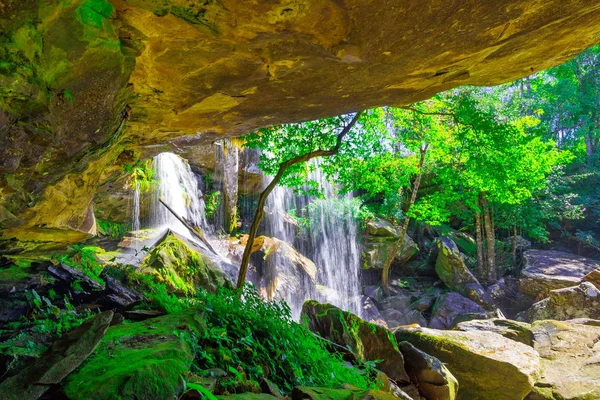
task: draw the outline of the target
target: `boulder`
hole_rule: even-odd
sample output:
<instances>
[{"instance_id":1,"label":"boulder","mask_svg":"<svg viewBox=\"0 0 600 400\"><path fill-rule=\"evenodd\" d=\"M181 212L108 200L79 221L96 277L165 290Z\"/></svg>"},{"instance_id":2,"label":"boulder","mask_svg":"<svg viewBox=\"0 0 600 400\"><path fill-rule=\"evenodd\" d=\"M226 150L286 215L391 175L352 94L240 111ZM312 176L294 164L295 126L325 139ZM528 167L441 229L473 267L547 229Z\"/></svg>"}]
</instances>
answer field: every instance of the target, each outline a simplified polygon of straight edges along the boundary
<instances>
[{"instance_id":1,"label":"boulder","mask_svg":"<svg viewBox=\"0 0 600 400\"><path fill-rule=\"evenodd\" d=\"M81 290L73 290L76 292L81 292L90 293L94 291L100 291L104 290L104 286L97 281L92 279L86 274L79 270L64 264L60 264L47 267L50 275L67 285L70 286L76 282Z\"/></svg>"},{"instance_id":2,"label":"boulder","mask_svg":"<svg viewBox=\"0 0 600 400\"><path fill-rule=\"evenodd\" d=\"M460 252L470 257L477 257L477 245L475 239L470 235L464 232L453 231L448 235L457 246L459 248Z\"/></svg>"},{"instance_id":3,"label":"boulder","mask_svg":"<svg viewBox=\"0 0 600 400\"><path fill-rule=\"evenodd\" d=\"M518 235L516 237L516 249L519 251L524 251L530 249L532 245L531 241L524 239L522 236ZM512 246L514 236L508 236L504 241L509 247Z\"/></svg>"},{"instance_id":4,"label":"boulder","mask_svg":"<svg viewBox=\"0 0 600 400\"><path fill-rule=\"evenodd\" d=\"M534 304L530 309L519 314L517 319L529 322L547 319L561 320L561 321L578 318L600 319L600 290L587 281L580 284L581 285L549 291L549 297Z\"/></svg>"},{"instance_id":5,"label":"boulder","mask_svg":"<svg viewBox=\"0 0 600 400\"><path fill-rule=\"evenodd\" d=\"M566 320L565 322L573 324L578 324L592 326L596 326L600 327L600 320L587 318L575 318L577 319Z\"/></svg>"},{"instance_id":6,"label":"boulder","mask_svg":"<svg viewBox=\"0 0 600 400\"><path fill-rule=\"evenodd\" d=\"M406 370L411 380L419 390L420 395L427 399L438 400L454 400L457 395L459 385L456 379L444 365L436 358L425 353L418 349L408 342L405 341L397 343L404 357Z\"/></svg>"},{"instance_id":7,"label":"boulder","mask_svg":"<svg viewBox=\"0 0 600 400\"><path fill-rule=\"evenodd\" d=\"M458 323L453 329L456 330L468 332L469 331L478 331L493 332L512 340L531 346L533 346L533 332L530 324L506 319L496 319L480 320L471 320Z\"/></svg>"},{"instance_id":8,"label":"boulder","mask_svg":"<svg viewBox=\"0 0 600 400\"><path fill-rule=\"evenodd\" d=\"M600 289L600 268L597 268L589 273L585 276L584 276L582 280L586 282L589 282L593 284L599 289Z\"/></svg>"},{"instance_id":9,"label":"boulder","mask_svg":"<svg viewBox=\"0 0 600 400\"><path fill-rule=\"evenodd\" d=\"M109 307L119 309L125 309L143 300L144 296L129 287L119 279L120 272L117 268L111 267L105 267L100 276L101 279L105 282L106 290L104 295L101 300L103 303Z\"/></svg>"},{"instance_id":10,"label":"boulder","mask_svg":"<svg viewBox=\"0 0 600 400\"><path fill-rule=\"evenodd\" d=\"M363 287L363 294L368 297L371 298L374 302L378 303L384 299L384 293L382 287L378 285L372 285L368 286Z\"/></svg>"},{"instance_id":11,"label":"boulder","mask_svg":"<svg viewBox=\"0 0 600 400\"><path fill-rule=\"evenodd\" d=\"M427 326L428 322L421 312L417 310L406 310L403 312L393 309L388 309L381 312L382 316L386 322L388 327L392 328L400 326L417 324L420 326Z\"/></svg>"},{"instance_id":12,"label":"boulder","mask_svg":"<svg viewBox=\"0 0 600 400\"><path fill-rule=\"evenodd\" d=\"M559 289L576 285L580 283L582 278L594 270L600 267L600 263L594 260L564 252L549 250L529 250L524 253L525 261L525 267L521 273L520 284L520 289L522 293L533 297L546 296L552 290Z\"/></svg>"},{"instance_id":13,"label":"boulder","mask_svg":"<svg viewBox=\"0 0 600 400\"><path fill-rule=\"evenodd\" d=\"M365 321L370 322L383 327L387 328L388 326L385 320L382 316L377 307L372 299L366 296L361 296L361 308L362 314L361 312L362 317Z\"/></svg>"},{"instance_id":14,"label":"boulder","mask_svg":"<svg viewBox=\"0 0 600 400\"><path fill-rule=\"evenodd\" d=\"M534 302L531 297L524 294L520 291L520 285L519 280L511 276L506 276L501 278L494 284L487 287L485 291L486 296L492 299L493 303L498 306L507 317L514 317L516 314L529 308Z\"/></svg>"},{"instance_id":15,"label":"boulder","mask_svg":"<svg viewBox=\"0 0 600 400\"><path fill-rule=\"evenodd\" d=\"M398 342L406 341L422 351L440 360L456 378L459 383L457 400L511 400L522 399L531 392L540 372L540 358L537 352L529 346L513 341L493 332L475 332L443 331L427 328L395 329L394 334Z\"/></svg>"},{"instance_id":16,"label":"boulder","mask_svg":"<svg viewBox=\"0 0 600 400\"><path fill-rule=\"evenodd\" d=\"M404 368L404 361L394 338L388 330L380 326L369 323L348 312L343 311L333 305L319 303L313 300L305 301L302 311L302 317L307 319L309 329L318 335L332 342L347 348L361 361L368 361L383 360L377 367L395 381L409 383L409 379Z\"/></svg>"},{"instance_id":17,"label":"boulder","mask_svg":"<svg viewBox=\"0 0 600 400\"><path fill-rule=\"evenodd\" d=\"M488 310L495 309L492 298L486 295L484 289L466 265L462 254L459 250L457 245L449 238L445 237L441 237L436 240L434 245L437 249L437 257L435 263L435 271L439 277L450 290L457 292L469 298Z\"/></svg>"},{"instance_id":18,"label":"boulder","mask_svg":"<svg viewBox=\"0 0 600 400\"><path fill-rule=\"evenodd\" d=\"M451 292L439 297L433 307L432 312L432 316L430 320L429 327L437 329L449 329L455 324L455 320L462 315L471 314L485 315L486 311L476 303L454 292Z\"/></svg>"},{"instance_id":19,"label":"boulder","mask_svg":"<svg viewBox=\"0 0 600 400\"><path fill-rule=\"evenodd\" d=\"M400 230L388 221L380 218L375 218L367 221L365 225L365 231L367 235L379 237L392 237L396 238L400 235Z\"/></svg>"},{"instance_id":20,"label":"boulder","mask_svg":"<svg viewBox=\"0 0 600 400\"><path fill-rule=\"evenodd\" d=\"M3 381L0 385L0 398L7 400L35 400L42 396L52 385L57 385L74 370L78 368L81 364L94 350L103 337L110 324L113 317L113 311L106 311L89 319L72 331L64 335L49 348L35 363L22 370L18 374Z\"/></svg>"},{"instance_id":21,"label":"boulder","mask_svg":"<svg viewBox=\"0 0 600 400\"><path fill-rule=\"evenodd\" d=\"M366 236L363 244L363 248L361 257L362 261L361 265L363 269L367 270L372 269L382 269L388 255L395 247L398 237ZM405 264L419 253L419 249L411 237L407 235L404 239L402 247L395 256L392 265L392 269L397 266L399 267Z\"/></svg>"},{"instance_id":22,"label":"boulder","mask_svg":"<svg viewBox=\"0 0 600 400\"><path fill-rule=\"evenodd\" d=\"M546 394L546 399L600 399L600 327L554 321L537 321L532 324L532 329L534 337L534 349L540 354L543 373L536 384L536 393Z\"/></svg>"},{"instance_id":23,"label":"boulder","mask_svg":"<svg viewBox=\"0 0 600 400\"><path fill-rule=\"evenodd\" d=\"M151 399L175 399L183 386L184 374L188 372L194 359L194 352L186 340L186 334L198 334L202 328L201 310L191 309L180 313L172 314L144 321L120 324L110 327L96 350L95 355L82 365L78 371L70 375L64 387L65 394L73 400Z\"/></svg>"},{"instance_id":24,"label":"boulder","mask_svg":"<svg viewBox=\"0 0 600 400\"><path fill-rule=\"evenodd\" d=\"M207 256L198 251L194 245L181 236L169 230L164 235L152 248L144 258L138 270L139 273L153 275L156 281L164 283L171 292L182 294L196 293L197 288L201 287L210 292L216 292L219 287L232 285L215 263Z\"/></svg>"},{"instance_id":25,"label":"boulder","mask_svg":"<svg viewBox=\"0 0 600 400\"><path fill-rule=\"evenodd\" d=\"M386 310L390 309L397 310L403 312L407 311L410 307L412 301L411 297L407 294L403 293L400 293L395 295L387 297L379 302L381 310Z\"/></svg>"}]
</instances>

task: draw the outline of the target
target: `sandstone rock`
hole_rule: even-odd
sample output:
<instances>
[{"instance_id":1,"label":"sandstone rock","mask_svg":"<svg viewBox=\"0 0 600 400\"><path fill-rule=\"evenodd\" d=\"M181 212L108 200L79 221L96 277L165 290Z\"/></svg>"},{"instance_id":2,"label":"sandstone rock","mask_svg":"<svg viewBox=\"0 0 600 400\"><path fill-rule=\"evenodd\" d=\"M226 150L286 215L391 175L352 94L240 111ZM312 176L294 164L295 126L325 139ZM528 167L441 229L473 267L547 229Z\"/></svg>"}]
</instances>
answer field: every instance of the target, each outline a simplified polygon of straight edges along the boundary
<instances>
[{"instance_id":1,"label":"sandstone rock","mask_svg":"<svg viewBox=\"0 0 600 400\"><path fill-rule=\"evenodd\" d=\"M580 318L600 319L600 291L595 286L588 282L584 282L577 286L549 291L549 297L536 303L528 310L518 315L518 319L531 322L532 321L548 319L565 320Z\"/></svg>"},{"instance_id":2,"label":"sandstone rock","mask_svg":"<svg viewBox=\"0 0 600 400\"><path fill-rule=\"evenodd\" d=\"M444 400L452 400L456 398L459 387L457 380L439 360L421 351L408 342L398 342L398 345L404 357L406 370L411 380L418 388L421 395L427 399Z\"/></svg>"},{"instance_id":3,"label":"sandstone rock","mask_svg":"<svg viewBox=\"0 0 600 400\"><path fill-rule=\"evenodd\" d=\"M558 251L548 250L528 250L524 254L526 264L521 276L520 283L520 290L527 295L534 297L541 295L548 295L549 291L576 285L580 282L584 276L600 266L598 262L593 260L572 254Z\"/></svg>"},{"instance_id":4,"label":"sandstone rock","mask_svg":"<svg viewBox=\"0 0 600 400\"><path fill-rule=\"evenodd\" d=\"M425 328L397 329L394 333L398 342L407 341L420 350L440 360L456 378L459 383L458 400L487 400L491 399L504 400L522 399L531 392L540 372L540 358L537 352L529 346L512 341L492 332L475 332L443 331Z\"/></svg>"},{"instance_id":5,"label":"sandstone rock","mask_svg":"<svg viewBox=\"0 0 600 400\"><path fill-rule=\"evenodd\" d=\"M324 338L351 350L359 360L364 361L384 360L377 367L395 381L410 383L404 367L404 362L395 340L387 329L364 321L354 315L329 304L322 304L310 299L303 305L302 316L308 319L309 329Z\"/></svg>"},{"instance_id":6,"label":"sandstone rock","mask_svg":"<svg viewBox=\"0 0 600 400\"><path fill-rule=\"evenodd\" d=\"M201 287L210 292L216 292L219 287L232 286L224 274L211 259L196 250L194 246L181 236L168 230L162 238L155 244L142 261L138 273L153 275L156 281L165 284L171 292L184 294L195 293L196 289Z\"/></svg>"},{"instance_id":7,"label":"sandstone rock","mask_svg":"<svg viewBox=\"0 0 600 400\"><path fill-rule=\"evenodd\" d=\"M191 309L181 313L171 314L145 321L116 325L109 328L93 356L76 372L70 375L64 387L65 394L72 400L86 400L90 399L109 400L120 398L127 399L167 399L176 398L182 387L184 373L188 372L194 358L194 353L182 334L187 332L198 334L202 328L202 322L199 316L200 310Z\"/></svg>"},{"instance_id":8,"label":"sandstone rock","mask_svg":"<svg viewBox=\"0 0 600 400\"><path fill-rule=\"evenodd\" d=\"M84 360L92 353L104 335L111 322L113 315L113 311L106 311L89 319L72 331L66 334L57 341L32 365L21 371L16 375L7 379L0 384L0 398L8 400L34 400L40 397L53 385L59 384L66 376L79 367Z\"/></svg>"},{"instance_id":9,"label":"sandstone rock","mask_svg":"<svg viewBox=\"0 0 600 400\"><path fill-rule=\"evenodd\" d=\"M557 321L537 321L532 324L534 339L534 349L540 353L543 374L535 385L551 399L600 399L600 327L566 323Z\"/></svg>"},{"instance_id":10,"label":"sandstone rock","mask_svg":"<svg viewBox=\"0 0 600 400\"><path fill-rule=\"evenodd\" d=\"M366 234L371 236L388 237L392 237L397 238L400 233L399 229L386 220L380 218L376 218L370 220L366 222L365 227Z\"/></svg>"},{"instance_id":11,"label":"sandstone rock","mask_svg":"<svg viewBox=\"0 0 600 400\"><path fill-rule=\"evenodd\" d=\"M382 269L388 255L393 249L398 238L394 236L367 236L363 244L362 259L362 268L366 270L373 269ZM392 269L396 266L401 266L405 264L419 253L419 248L407 234L402 247L395 256L392 265Z\"/></svg>"},{"instance_id":12,"label":"sandstone rock","mask_svg":"<svg viewBox=\"0 0 600 400\"><path fill-rule=\"evenodd\" d=\"M531 346L533 346L533 332L530 324L506 319L490 319L488 320L475 320L460 322L453 328L456 330L468 332L469 331L482 331L493 332L512 340Z\"/></svg>"},{"instance_id":13,"label":"sandstone rock","mask_svg":"<svg viewBox=\"0 0 600 400\"><path fill-rule=\"evenodd\" d=\"M592 271L585 276L584 276L582 280L586 282L589 282L593 284L599 289L600 289L600 267Z\"/></svg>"},{"instance_id":14,"label":"sandstone rock","mask_svg":"<svg viewBox=\"0 0 600 400\"><path fill-rule=\"evenodd\" d=\"M77 0L64 7L56 0L8 3L0 19L4 40L0 49L8 66L0 75L7 104L0 117L5 134L0 141L1 211L5 244L12 238L35 243L77 240L87 236L85 228L96 185L102 182L103 170L119 158L125 144L130 152L174 140L181 136L190 139L243 134L267 125L314 119L381 104L409 104L462 84L490 85L505 82L566 61L578 51L597 43L599 12L589 1L566 6L557 0L543 2L507 0L487 5L471 0L461 4L468 13L435 2L425 13L420 5L401 7L391 2L379 8L363 2L300 3L293 7L264 1L258 4L229 0L204 4L142 0L92 3ZM336 90L315 90L336 82ZM23 34L32 39L23 45ZM68 40L60 33L71 32ZM47 134L40 136L40 125Z\"/></svg>"},{"instance_id":15,"label":"sandstone rock","mask_svg":"<svg viewBox=\"0 0 600 400\"><path fill-rule=\"evenodd\" d=\"M425 293L412 303L410 304L410 308L419 311L423 312L427 312L434 304L436 299L436 297L427 293Z\"/></svg>"},{"instance_id":16,"label":"sandstone rock","mask_svg":"<svg viewBox=\"0 0 600 400\"><path fill-rule=\"evenodd\" d=\"M575 318L577 319L566 320L565 322L572 324L578 324L592 326L599 326L600 328L600 320L587 318Z\"/></svg>"},{"instance_id":17,"label":"sandstone rock","mask_svg":"<svg viewBox=\"0 0 600 400\"><path fill-rule=\"evenodd\" d=\"M454 325L456 318L462 315L475 313L480 314L485 314L485 310L475 303L457 293L452 292L439 297L434 305L432 312L432 316L430 320L429 327L437 329L449 329Z\"/></svg>"},{"instance_id":18,"label":"sandstone rock","mask_svg":"<svg viewBox=\"0 0 600 400\"><path fill-rule=\"evenodd\" d=\"M495 308L492 298L486 295L484 289L479 282L466 266L463 257L455 243L450 239L445 237L441 237L433 244L437 249L437 258L435 264L436 273L448 288L463 295L474 301L486 309L490 310Z\"/></svg>"},{"instance_id":19,"label":"sandstone rock","mask_svg":"<svg viewBox=\"0 0 600 400\"><path fill-rule=\"evenodd\" d=\"M137 321L142 321L153 318L159 317L165 315L165 312L158 310L131 310L125 312L125 317L130 320Z\"/></svg>"}]
</instances>

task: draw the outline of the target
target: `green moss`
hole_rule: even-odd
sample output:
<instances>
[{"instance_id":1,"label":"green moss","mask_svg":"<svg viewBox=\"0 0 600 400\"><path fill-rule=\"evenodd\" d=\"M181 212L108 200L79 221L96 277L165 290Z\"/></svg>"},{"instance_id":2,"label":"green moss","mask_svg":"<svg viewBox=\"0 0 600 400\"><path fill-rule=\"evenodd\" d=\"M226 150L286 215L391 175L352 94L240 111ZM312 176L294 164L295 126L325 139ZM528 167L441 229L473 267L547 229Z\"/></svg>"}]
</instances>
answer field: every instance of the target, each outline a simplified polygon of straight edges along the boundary
<instances>
[{"instance_id":1,"label":"green moss","mask_svg":"<svg viewBox=\"0 0 600 400\"><path fill-rule=\"evenodd\" d=\"M65 392L72 400L95 399L99 400L126 399L164 399L175 398L182 387L185 373L190 369L194 356L193 350L184 338L184 333L196 335L202 330L202 320L197 308L183 312L136 323L125 323L109 328L97 349L78 371L69 377L65 386Z\"/></svg>"},{"instance_id":2,"label":"green moss","mask_svg":"<svg viewBox=\"0 0 600 400\"><path fill-rule=\"evenodd\" d=\"M150 274L154 276L156 281L166 284L169 290L183 294L193 294L199 286L209 291L215 292L220 287L231 285L212 260L189 247L182 238L170 231L149 253L142 262L139 272L143 274Z\"/></svg>"},{"instance_id":3,"label":"green moss","mask_svg":"<svg viewBox=\"0 0 600 400\"><path fill-rule=\"evenodd\" d=\"M16 281L28 278L30 275L28 271L28 267L21 267L16 265L6 268L0 269L0 281Z\"/></svg>"},{"instance_id":4,"label":"green moss","mask_svg":"<svg viewBox=\"0 0 600 400\"><path fill-rule=\"evenodd\" d=\"M84 24L91 26L98 29L102 29L107 19L111 18L114 8L112 4L106 0L86 0L77 8L77 19Z\"/></svg>"}]
</instances>

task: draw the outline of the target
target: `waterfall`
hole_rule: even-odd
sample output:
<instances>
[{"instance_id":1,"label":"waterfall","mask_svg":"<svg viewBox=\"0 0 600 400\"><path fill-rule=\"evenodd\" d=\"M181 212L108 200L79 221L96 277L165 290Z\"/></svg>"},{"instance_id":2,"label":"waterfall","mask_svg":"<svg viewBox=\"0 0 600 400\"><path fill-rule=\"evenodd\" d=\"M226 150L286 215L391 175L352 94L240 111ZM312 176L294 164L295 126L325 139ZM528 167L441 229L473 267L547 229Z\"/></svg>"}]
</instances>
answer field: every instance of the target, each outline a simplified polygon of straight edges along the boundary
<instances>
[{"instance_id":1,"label":"waterfall","mask_svg":"<svg viewBox=\"0 0 600 400\"><path fill-rule=\"evenodd\" d=\"M265 227L268 236L272 236L291 244L299 250L301 254L312 260L317 265L317 293L312 292L306 282L293 293L286 293L284 297L290 306L293 315L297 316L304 301L310 298L328 302L361 316L360 293L360 250L358 242L358 227L356 221L358 210L358 203L349 195L338 195L336 187L330 184L320 169L317 162L313 162L314 169L308 178L317 182L325 198L319 199L305 195L297 194L289 188L277 186L267 200ZM298 228L294 226L290 212L308 218L310 228L303 237L298 237ZM265 178L265 185L270 181Z\"/></svg>"},{"instance_id":2,"label":"waterfall","mask_svg":"<svg viewBox=\"0 0 600 400\"><path fill-rule=\"evenodd\" d=\"M208 232L209 228L205 215L205 206L199 186L198 180L192 171L188 163L173 153L161 153L154 158L154 165L155 175L158 179L158 188L153 195L150 220L150 228L168 228L188 238L193 238L193 236L184 225L158 201L161 199L167 204L179 215L189 220L195 225Z\"/></svg>"},{"instance_id":3,"label":"waterfall","mask_svg":"<svg viewBox=\"0 0 600 400\"><path fill-rule=\"evenodd\" d=\"M139 231L141 227L140 220L140 184L136 180L135 184L133 202L133 206L132 229L134 231Z\"/></svg>"},{"instance_id":4,"label":"waterfall","mask_svg":"<svg viewBox=\"0 0 600 400\"><path fill-rule=\"evenodd\" d=\"M310 227L310 240L312 259L317 266L319 283L327 288L325 294L326 300L341 308L352 312L360 316L362 308L360 302L360 250L358 240L359 230L357 222L359 205L350 194L339 195L335 186L331 185L315 162L316 167L311 173L309 178L319 183L325 198L313 200L308 206L308 216Z\"/></svg>"}]
</instances>

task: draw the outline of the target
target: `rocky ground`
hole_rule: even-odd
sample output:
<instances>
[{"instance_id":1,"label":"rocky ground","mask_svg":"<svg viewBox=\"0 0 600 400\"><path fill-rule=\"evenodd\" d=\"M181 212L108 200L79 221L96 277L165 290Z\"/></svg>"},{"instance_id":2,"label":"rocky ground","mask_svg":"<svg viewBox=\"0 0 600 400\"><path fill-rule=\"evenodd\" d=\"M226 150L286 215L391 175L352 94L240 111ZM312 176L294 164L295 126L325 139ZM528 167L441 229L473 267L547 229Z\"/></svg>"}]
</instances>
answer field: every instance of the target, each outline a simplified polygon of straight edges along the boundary
<instances>
[{"instance_id":1,"label":"rocky ground","mask_svg":"<svg viewBox=\"0 0 600 400\"><path fill-rule=\"evenodd\" d=\"M230 286L236 272L215 261L209 251L169 231L153 246L138 254L139 267L117 263L125 252L131 252L132 237L121 242L121 250L108 251L99 247L81 246L62 256L2 259L0 286L2 303L0 347L2 367L1 398L137 399L200 398L209 390L220 394L217 398L259 399L278 398L305 399L508 399L600 399L600 316L599 263L557 251L524 250L525 266L519 279L509 274L495 284L484 287L470 270L470 238L454 231L430 241L431 254L420 259L418 247L411 239L397 255L391 295L386 297L378 285L364 285L362 319L328 304L310 300L302 307L302 317L311 332L325 342L327 350L359 369L373 364L374 387L299 385L278 388L276 375L262 370L263 381L251 380L252 372L202 367L198 355L226 349L229 344L198 340L215 327L209 297L194 297L196 293L216 293ZM282 268L270 294L276 298L298 284L298 279L314 280L315 265L287 244L264 237L256 250L264 257L277 253ZM379 219L366 225L363 258L366 282L371 271L377 271L397 233L396 228ZM252 271L250 279L260 285L261 271ZM235 330L231 324L224 332Z\"/></svg>"}]
</instances>

